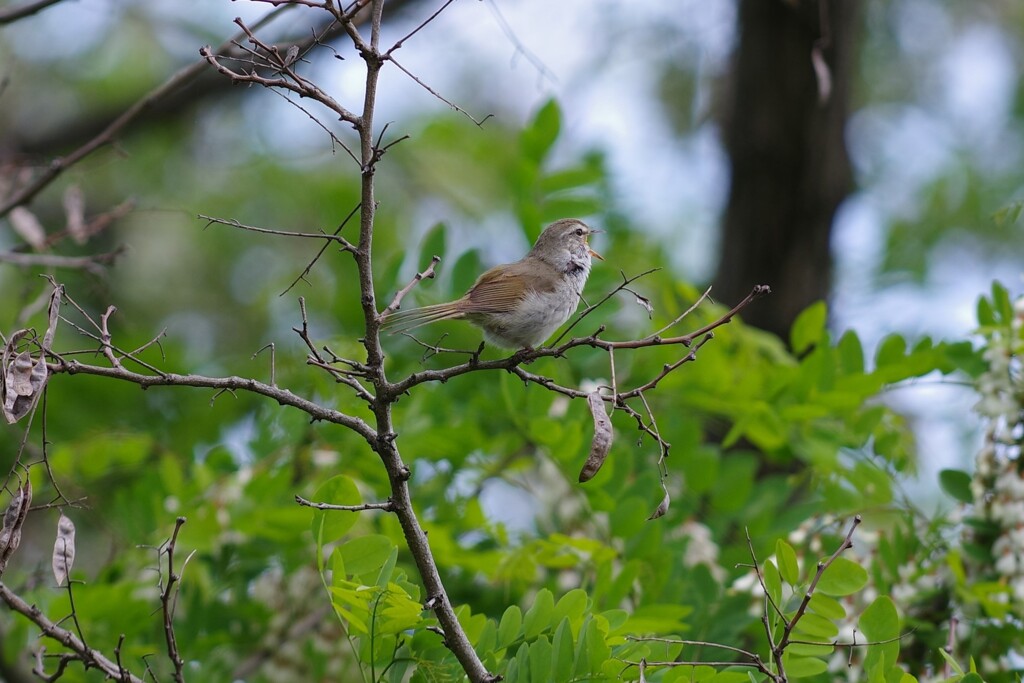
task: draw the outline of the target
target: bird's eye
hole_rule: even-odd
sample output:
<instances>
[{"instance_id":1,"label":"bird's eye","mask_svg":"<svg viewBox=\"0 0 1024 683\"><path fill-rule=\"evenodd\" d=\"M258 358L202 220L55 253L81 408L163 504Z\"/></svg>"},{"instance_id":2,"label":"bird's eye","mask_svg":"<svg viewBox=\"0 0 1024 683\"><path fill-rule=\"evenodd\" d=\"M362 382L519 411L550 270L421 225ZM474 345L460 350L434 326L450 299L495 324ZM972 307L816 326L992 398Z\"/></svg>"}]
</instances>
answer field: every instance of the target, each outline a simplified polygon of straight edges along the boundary
<instances>
[{"instance_id":1,"label":"bird's eye","mask_svg":"<svg viewBox=\"0 0 1024 683\"><path fill-rule=\"evenodd\" d=\"M574 231L577 236L581 236L584 234L584 230L582 228L578 228Z\"/></svg>"}]
</instances>

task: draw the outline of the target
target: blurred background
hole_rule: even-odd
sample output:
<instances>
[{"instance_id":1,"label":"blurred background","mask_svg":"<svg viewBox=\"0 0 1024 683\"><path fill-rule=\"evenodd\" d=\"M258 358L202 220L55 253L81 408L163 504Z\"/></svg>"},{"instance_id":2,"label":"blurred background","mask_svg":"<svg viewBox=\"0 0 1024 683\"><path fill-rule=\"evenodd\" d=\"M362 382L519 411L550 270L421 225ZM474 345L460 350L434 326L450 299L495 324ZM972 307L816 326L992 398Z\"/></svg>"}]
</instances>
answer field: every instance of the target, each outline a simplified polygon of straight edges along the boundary
<instances>
[{"instance_id":1,"label":"blurred background","mask_svg":"<svg viewBox=\"0 0 1024 683\"><path fill-rule=\"evenodd\" d=\"M695 454L680 464L695 499L674 504L681 520L701 510L700 494L731 484L740 470L760 482L810 458L789 444L740 443L766 457L706 475L730 426L707 395L743 378L744 362L786 365L792 324L808 305L826 300L832 341L853 329L870 360L887 334L964 340L976 326L975 303L997 278L1015 295L1024 287L1024 3L1008 0L767 0L646 2L461 0L453 3L394 52L394 60L425 85L388 63L381 78L376 121L389 148L378 168L377 283L381 306L434 254L443 256L438 278L417 288L409 302L432 303L460 294L486 266L520 257L546 221L575 215L606 231L594 244L604 255L587 288L596 294L649 267L665 268L638 286L655 304L656 322L629 300L613 304L607 321L615 337L640 336L686 307L710 284L714 301L731 306L760 283L774 292L744 312L744 322L767 333L754 353L716 359L715 342L690 374L666 388L679 451ZM329 249L304 280L289 289L321 245L240 231L201 216L294 232L334 231L359 202L359 170L343 147L357 144L352 132L320 108L261 88L238 86L209 69L152 101L122 133L69 169L19 211L0 210L0 329L6 333L39 319L50 290L40 273L53 273L91 316L117 305L113 331L122 348L135 348L165 329L160 367L209 374L265 375L271 359L252 355L269 342L277 344L278 378L348 410L335 384L310 378L304 347L291 330L299 323L297 296L306 297L313 334L341 355L358 355L361 321L350 258ZM286 577L309 562L309 545L284 546L309 516L288 506L295 488L309 493L340 460L371 489L385 484L381 473L352 454L366 446L244 397L203 400L79 378L50 388L52 454L71 494L109 490L105 511L120 520L93 552L100 567L105 553L146 538L182 508L211 530L208 590L245 591L237 576L273 583L255 538L282 544L276 566ZM8 22L16 1L0 4L0 203L62 156L80 148L131 105L237 31L235 16L252 25L274 11L259 36L284 48L323 33L323 44L302 56L297 68L353 111L362 106L363 61L315 12L257 2L206 0L75 0ZM502 405L525 411L513 434L493 410L494 384L475 387L458 401L434 394L402 404L417 447L419 485L437 522L458 517L452 497L483 500L480 518L524 532L557 529L574 511L558 510L560 488L522 502L523 481L504 482L505 469L540 447L572 456L585 445L585 423L561 424L565 407L523 396L503 377ZM934 375L889 390L880 399L908 420L919 445L893 458L904 484L939 506L936 470L967 466L979 442L969 389ZM391 0L386 5L382 45L389 45L418 28L441 3ZM112 265L85 269L20 264L15 255L87 256L120 250ZM606 357L582 355L565 374L565 382L600 381ZM386 341L398 370L419 368L422 349L399 339ZM453 324L445 344L475 348L477 333ZM657 482L648 462L643 493L629 500L635 513ZM91 347L63 327L57 341L67 348ZM728 526L758 515L735 503ZM534 483L551 475L540 465L521 477ZM8 449L22 434L5 430L0 445ZM77 242L72 224L84 221L90 234ZM244 673L247 663L228 658L224 669ZM612 506L617 493L589 504ZM162 491L140 503L137 492Z\"/></svg>"},{"instance_id":2,"label":"blurred background","mask_svg":"<svg viewBox=\"0 0 1024 683\"><path fill-rule=\"evenodd\" d=\"M391 150L381 172L382 218L398 232L381 231L381 263L406 277L423 264L418 247L440 223L448 234L442 282L462 255L460 286L481 266L509 259L525 250L540 221L573 213L597 221L615 242L607 267L632 272L667 264L682 281L714 284L713 298L732 304L759 282L773 286L772 302L748 311L747 322L784 336L800 309L825 298L833 330L855 329L869 350L888 332L961 337L974 326L974 301L993 278L1019 289L1024 255L1024 223L1017 219L1024 194L1024 90L1021 79L1024 10L1017 3L920 1L615 3L483 0L450 6L394 55L400 64L469 115L462 116L390 64L382 78L377 121L389 124L385 140L411 136ZM30 207L48 231L65 222L62 199L70 186L81 192L89 216L131 200L131 209L88 247L128 247L115 268L85 282L103 304L115 294L126 324L141 331L167 327L169 336L184 340L191 360L210 363L243 326L286 337L294 317L294 297L275 297L296 275L296 263L278 258L282 248L301 258L309 246L250 237L239 250L229 228L207 225L197 214L292 230L331 229L355 205L355 166L319 124L282 97L265 90L235 86L210 71L148 108L121 136L62 175ZM0 161L8 186L87 141L130 104L197 57L198 46L223 43L236 15L252 23L270 9L263 3L91 0L64 4L3 27L0 37ZM557 136L544 163L574 170L559 201L543 207L515 157L518 131L551 100L558 105ZM312 52L302 69L352 108L361 98L362 70L350 47L337 40L331 48ZM920 433L951 438L949 417L965 410L953 394L904 395L896 397L932 423ZM382 42L391 43L425 21L436 5L408 0L390 3ZM278 15L263 35L283 45L304 39L322 18L297 8ZM23 269L0 269L8 321L42 291ZM636 238L657 244L668 264L646 262ZM5 223L0 248L17 249L25 241ZM343 277L329 266L313 272L328 288ZM352 132L321 118L350 145ZM234 310L229 317L215 310L226 297Z\"/></svg>"}]
</instances>

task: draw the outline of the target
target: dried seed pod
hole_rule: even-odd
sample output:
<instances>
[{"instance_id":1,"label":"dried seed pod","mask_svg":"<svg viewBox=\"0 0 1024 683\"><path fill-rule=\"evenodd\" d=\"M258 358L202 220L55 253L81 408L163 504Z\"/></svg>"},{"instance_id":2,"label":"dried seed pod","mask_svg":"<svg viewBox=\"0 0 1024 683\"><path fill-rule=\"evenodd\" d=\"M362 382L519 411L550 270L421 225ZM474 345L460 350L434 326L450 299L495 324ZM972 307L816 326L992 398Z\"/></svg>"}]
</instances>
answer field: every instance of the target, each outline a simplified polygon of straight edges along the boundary
<instances>
[{"instance_id":1,"label":"dried seed pod","mask_svg":"<svg viewBox=\"0 0 1024 683\"><path fill-rule=\"evenodd\" d=\"M647 519L650 520L654 520L660 518L668 511L670 504L670 496L666 487L663 498L655 510Z\"/></svg>"},{"instance_id":2,"label":"dried seed pod","mask_svg":"<svg viewBox=\"0 0 1024 683\"><path fill-rule=\"evenodd\" d=\"M85 201L84 194L79 186L73 185L68 187L63 196L62 201L66 219L66 229L77 245L85 244L88 238L88 227L85 220Z\"/></svg>"},{"instance_id":3,"label":"dried seed pod","mask_svg":"<svg viewBox=\"0 0 1024 683\"><path fill-rule=\"evenodd\" d=\"M18 488L4 513L2 527L0 531L0 573L5 569L8 561L20 544L22 536L22 529L32 498L32 488L30 482L26 480L24 484Z\"/></svg>"},{"instance_id":4,"label":"dried seed pod","mask_svg":"<svg viewBox=\"0 0 1024 683\"><path fill-rule=\"evenodd\" d=\"M594 422L594 432L590 452L579 476L579 482L583 483L593 478L603 464L611 448L613 437L611 420L604 410L604 402L600 392L596 390L587 395L587 400Z\"/></svg>"},{"instance_id":5,"label":"dried seed pod","mask_svg":"<svg viewBox=\"0 0 1024 683\"><path fill-rule=\"evenodd\" d=\"M45 250L47 237L45 229L35 214L22 206L13 208L8 215L8 219L13 230L35 251Z\"/></svg>"},{"instance_id":6,"label":"dried seed pod","mask_svg":"<svg viewBox=\"0 0 1024 683\"><path fill-rule=\"evenodd\" d=\"M65 579L68 579L75 557L75 527L73 523L68 517L61 513L58 523L57 534L53 552L52 563L53 572L58 586L62 585Z\"/></svg>"}]
</instances>

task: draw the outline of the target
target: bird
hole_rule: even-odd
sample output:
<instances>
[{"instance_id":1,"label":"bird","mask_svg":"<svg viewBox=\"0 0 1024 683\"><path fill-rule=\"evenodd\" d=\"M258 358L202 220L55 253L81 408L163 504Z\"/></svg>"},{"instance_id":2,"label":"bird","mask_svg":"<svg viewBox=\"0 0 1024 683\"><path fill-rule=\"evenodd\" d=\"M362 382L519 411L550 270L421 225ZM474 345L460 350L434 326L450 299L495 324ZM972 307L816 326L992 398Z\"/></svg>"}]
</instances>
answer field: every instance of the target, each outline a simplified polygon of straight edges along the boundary
<instances>
[{"instance_id":1,"label":"bird","mask_svg":"<svg viewBox=\"0 0 1024 683\"><path fill-rule=\"evenodd\" d=\"M441 320L462 319L482 329L487 342L504 349L534 348L546 341L576 310L592 266L592 257L603 260L602 256L588 246L588 237L598 232L579 219L567 218L553 222L544 229L528 254L518 261L493 267L482 274L464 296L453 301L390 314L382 322L382 327L392 334L404 333L423 325Z\"/></svg>"}]
</instances>

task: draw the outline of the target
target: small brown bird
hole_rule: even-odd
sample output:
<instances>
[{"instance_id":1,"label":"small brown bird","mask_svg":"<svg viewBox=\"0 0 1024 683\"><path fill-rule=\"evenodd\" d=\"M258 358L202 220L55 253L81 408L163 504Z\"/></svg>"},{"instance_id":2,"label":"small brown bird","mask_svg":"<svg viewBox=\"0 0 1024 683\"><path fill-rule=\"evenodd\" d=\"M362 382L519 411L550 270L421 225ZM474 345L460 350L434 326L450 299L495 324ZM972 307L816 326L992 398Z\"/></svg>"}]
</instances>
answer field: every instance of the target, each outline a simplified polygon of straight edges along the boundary
<instances>
[{"instance_id":1,"label":"small brown bird","mask_svg":"<svg viewBox=\"0 0 1024 683\"><path fill-rule=\"evenodd\" d=\"M588 236L597 232L578 219L563 219L546 226L529 253L519 261L494 267L482 274L464 296L454 301L391 314L382 324L392 334L405 332L431 322L450 319L463 319L482 329L486 340L499 347L513 349L537 346L549 338L576 310L591 269L592 257L604 259L588 246Z\"/></svg>"}]
</instances>

